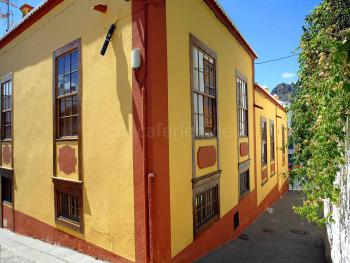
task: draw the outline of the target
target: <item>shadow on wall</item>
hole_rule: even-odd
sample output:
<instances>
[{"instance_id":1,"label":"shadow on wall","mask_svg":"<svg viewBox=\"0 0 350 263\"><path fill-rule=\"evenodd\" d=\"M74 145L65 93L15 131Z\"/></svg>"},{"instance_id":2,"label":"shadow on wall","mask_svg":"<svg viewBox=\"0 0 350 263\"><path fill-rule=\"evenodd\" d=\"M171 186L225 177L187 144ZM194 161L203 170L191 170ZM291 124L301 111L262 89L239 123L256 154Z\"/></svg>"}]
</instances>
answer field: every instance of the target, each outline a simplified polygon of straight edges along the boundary
<instances>
[{"instance_id":1,"label":"shadow on wall","mask_svg":"<svg viewBox=\"0 0 350 263\"><path fill-rule=\"evenodd\" d=\"M116 90L120 107L121 112L126 129L130 132L129 127L129 117L132 113L132 104L130 103L131 99L131 78L128 77L129 72L128 67L130 66L127 59L123 45L123 31L119 30L119 26L123 29L123 24L129 22L124 20L125 21L118 21L116 24L117 28L114 34L112 44L113 49L116 57Z\"/></svg>"},{"instance_id":2,"label":"shadow on wall","mask_svg":"<svg viewBox=\"0 0 350 263\"><path fill-rule=\"evenodd\" d=\"M104 16L90 10L90 1L80 1L75 2L65 1L53 11L53 15L46 16L34 24L11 44L0 49L0 61L16 61L16 63L1 63L0 70L0 76L15 71L14 80L18 85L18 93L14 87L14 96L18 95L14 107L19 106L21 100L26 101L26 110L19 108L14 115L14 122L21 121L21 129L15 129L15 147L24 145L21 156L16 160L18 172L14 182L14 188L15 192L31 183L33 177L24 175L33 173L33 161L40 160L41 168L35 174L38 188L50 189L49 199L42 210L42 217L51 218L53 214L53 188L52 179L48 175L52 174L52 138L53 134L52 121L47 121L53 118L52 108L53 92L52 82L53 74L52 70L53 56L53 50L65 45L73 40L81 38L83 46L90 47L82 52L88 52L88 64L99 55L99 46L92 54L90 45L95 47L96 41L100 41L105 34L105 30L116 17L115 13L126 12L123 19L116 23L120 26L115 33L113 41L109 47L116 57L116 70L117 76L116 83L112 82L112 90L117 89L113 99L119 103L125 126L129 131L129 114L131 114L131 82L128 71L127 53L123 48L123 42L129 38L129 30L124 31L131 19L128 9L120 1L110 2L114 10L120 8L119 12L112 11ZM84 187L84 213L88 215L92 214L89 201ZM88 78L91 83L91 76L87 76L94 68L89 64L87 69L83 68L83 82ZM94 96L83 96L82 108L85 103L94 103ZM97 155L91 151L82 162L88 162ZM87 17L91 19L82 23L77 23L76 17ZM39 112L40 116L35 122L31 122L33 112ZM29 200L40 195L34 192L29 191ZM96 141L85 140L88 149ZM92 89L95 83L86 85L87 88ZM67 30L67 25L71 25L72 30ZM28 200L28 196L23 196L23 200ZM31 211L32 215L36 215L36 211ZM94 167L102 166L101 162ZM16 78L20 72L21 78ZM84 64L84 56L81 63ZM115 64L109 64L112 68ZM56 29L54 34L52 28Z\"/></svg>"}]
</instances>

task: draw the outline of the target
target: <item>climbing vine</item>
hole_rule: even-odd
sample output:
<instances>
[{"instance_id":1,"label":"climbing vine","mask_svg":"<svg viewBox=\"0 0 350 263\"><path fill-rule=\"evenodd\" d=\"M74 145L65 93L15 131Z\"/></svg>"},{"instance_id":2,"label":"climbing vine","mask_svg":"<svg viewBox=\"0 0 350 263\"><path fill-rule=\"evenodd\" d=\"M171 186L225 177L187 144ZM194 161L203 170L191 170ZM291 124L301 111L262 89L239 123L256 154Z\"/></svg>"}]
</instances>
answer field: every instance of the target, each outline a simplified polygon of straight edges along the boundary
<instances>
[{"instance_id":1,"label":"climbing vine","mask_svg":"<svg viewBox=\"0 0 350 263\"><path fill-rule=\"evenodd\" d=\"M336 175L344 164L345 156L345 123L350 114L350 0L324 0L306 19L306 24L303 28L304 32L300 42L299 68L299 79L295 93L293 97L290 109L292 114L292 132L291 139L295 146L295 153L293 158L294 168L291 173L292 182L297 181L301 183L305 193L305 197L302 205L294 208L296 212L310 221L322 225L332 221L332 214L324 214L324 200L328 199L334 204L338 204L340 193L339 186L335 183Z\"/></svg>"}]
</instances>

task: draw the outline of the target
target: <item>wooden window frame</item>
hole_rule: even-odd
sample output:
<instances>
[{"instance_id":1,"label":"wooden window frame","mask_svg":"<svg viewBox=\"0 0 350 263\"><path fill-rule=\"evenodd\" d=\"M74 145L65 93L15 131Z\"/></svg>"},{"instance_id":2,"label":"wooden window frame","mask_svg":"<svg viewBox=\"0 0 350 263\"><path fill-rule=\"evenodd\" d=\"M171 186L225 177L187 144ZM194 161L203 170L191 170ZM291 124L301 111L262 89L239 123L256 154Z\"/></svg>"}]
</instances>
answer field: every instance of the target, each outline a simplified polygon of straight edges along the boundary
<instances>
[{"instance_id":1,"label":"wooden window frame","mask_svg":"<svg viewBox=\"0 0 350 263\"><path fill-rule=\"evenodd\" d=\"M273 162L275 161L275 155L276 157L275 148L275 124L273 120L270 120L270 126L269 124L270 132L270 161Z\"/></svg>"},{"instance_id":2,"label":"wooden window frame","mask_svg":"<svg viewBox=\"0 0 350 263\"><path fill-rule=\"evenodd\" d=\"M243 172L240 172L239 176L240 188L240 196L244 196L245 194L249 192L250 188L250 183L249 181L250 173L249 169ZM247 177L247 186L246 188L242 193L241 182L243 175Z\"/></svg>"},{"instance_id":3,"label":"wooden window frame","mask_svg":"<svg viewBox=\"0 0 350 263\"><path fill-rule=\"evenodd\" d=\"M268 154L267 149L268 151L267 142L267 122L266 118L262 117L261 117L260 121L261 139L261 163L262 167L266 166L268 162ZM265 133L265 139L264 141L263 127L263 123L265 123L266 132ZM263 151L264 152L266 156L263 155ZM265 151L262 150L265 149Z\"/></svg>"},{"instance_id":4,"label":"wooden window frame","mask_svg":"<svg viewBox=\"0 0 350 263\"><path fill-rule=\"evenodd\" d=\"M81 147L82 133L82 107L81 103L82 95L82 60L81 39L77 39L66 45L53 51L53 119L53 176L54 192L55 220L56 224L62 225L75 231L84 232L83 207L82 170L82 151ZM58 68L57 64L58 58L65 54L70 53L75 50L77 50L77 68L78 76L77 83L78 89L76 94L78 98L78 103L77 132L77 136L68 136L60 137L56 127L59 127L58 118L58 110L59 110L57 101L58 89ZM57 162L56 158L57 142L62 141L78 141L78 159L79 181L71 181L56 177ZM68 219L62 218L58 216L58 197L60 191L69 195L74 195L78 197L79 205L79 223ZM71 68L68 74L72 74ZM70 85L70 92L72 87Z\"/></svg>"},{"instance_id":5,"label":"wooden window frame","mask_svg":"<svg viewBox=\"0 0 350 263\"><path fill-rule=\"evenodd\" d=\"M82 57L81 48L81 39L78 39L54 51L53 56L53 72L54 76L53 81L53 111L54 137L55 141L78 140L81 135L81 109L82 87L82 68L81 55ZM71 71L68 73L70 76L76 72L78 73L78 77L77 81L78 91L62 95L58 95L58 58L74 51L77 50L77 61L78 65L76 71ZM59 118L60 120L59 109L59 100L69 97L77 96L78 102L78 110L77 108L78 113L73 116L64 116L64 118L73 117L77 117L77 135L69 136L61 136L60 131Z\"/></svg>"},{"instance_id":6,"label":"wooden window frame","mask_svg":"<svg viewBox=\"0 0 350 263\"><path fill-rule=\"evenodd\" d=\"M61 179L55 177L53 178L54 190L54 194L55 220L56 224L62 225L75 231L84 232L83 207L83 183L80 181L72 181ZM61 217L59 214L59 193L65 193L69 195L73 195L78 197L79 205L79 222L71 220L67 218Z\"/></svg>"},{"instance_id":7,"label":"wooden window frame","mask_svg":"<svg viewBox=\"0 0 350 263\"><path fill-rule=\"evenodd\" d=\"M11 142L13 137L13 90L14 85L13 84L13 73L11 73L1 79L0 82L0 91L1 103L0 101L1 107L1 117L0 115L1 122L0 120L1 126L1 141L4 142ZM6 111L11 113L11 124L10 124L6 126L10 126L10 137L4 137L5 131L4 119L3 115ZM11 95L5 95L3 93L3 85L7 83L10 82L11 84ZM10 97L11 108L9 109L3 109L4 103L3 104L3 100L5 97L6 96L6 98Z\"/></svg>"},{"instance_id":8,"label":"wooden window frame","mask_svg":"<svg viewBox=\"0 0 350 263\"><path fill-rule=\"evenodd\" d=\"M1 193L1 198L2 202L8 204L12 206L13 204L13 178L1 177L1 188L2 186ZM6 192L4 191L5 181L6 179L9 184L8 187L8 192ZM6 193L9 195L5 196ZM9 199L11 200L8 200Z\"/></svg>"},{"instance_id":9,"label":"wooden window frame","mask_svg":"<svg viewBox=\"0 0 350 263\"><path fill-rule=\"evenodd\" d=\"M211 224L216 221L220 218L220 181L221 171L220 171L213 173L197 178L192 179L193 197L193 228L194 238L196 238L205 230L210 227ZM196 196L207 191L216 187L217 187L217 210L215 214L208 220L203 224L199 227L196 220L197 217L196 208Z\"/></svg>"},{"instance_id":10,"label":"wooden window frame","mask_svg":"<svg viewBox=\"0 0 350 263\"><path fill-rule=\"evenodd\" d=\"M191 102L192 128L195 139L208 138L216 138L218 132L217 128L218 118L217 81L217 54L212 50L205 44L197 38L190 33L190 68L191 84L190 82L191 90ZM198 90L194 88L194 78L193 53L193 49L194 47L208 57L213 60L213 75L214 95ZM196 121L195 115L202 115L199 113L195 113L194 96L203 96L203 134L199 134L199 116L198 119L198 132L195 119ZM212 106L212 112L213 134L205 134L206 125L205 110L205 99L211 100ZM205 60L203 56L203 76L204 80L203 84L205 90ZM199 104L197 100L197 108Z\"/></svg>"},{"instance_id":11,"label":"wooden window frame","mask_svg":"<svg viewBox=\"0 0 350 263\"><path fill-rule=\"evenodd\" d=\"M11 206L13 205L14 199L14 193L13 176L13 170L4 168L0 168L0 174L1 186L3 186L3 182L2 182L4 178L5 178L11 182L11 202L9 202L5 200L3 200L3 194L2 190L4 189L1 189L1 200L2 202L7 204Z\"/></svg>"},{"instance_id":12,"label":"wooden window frame","mask_svg":"<svg viewBox=\"0 0 350 263\"><path fill-rule=\"evenodd\" d=\"M238 176L239 174L238 181L238 187L239 199L243 199L250 191L251 186L250 181L250 160L248 160L244 162L240 164L239 163ZM247 179L248 186L247 190L243 192L241 192L241 174L248 172L248 181Z\"/></svg>"},{"instance_id":13,"label":"wooden window frame","mask_svg":"<svg viewBox=\"0 0 350 263\"><path fill-rule=\"evenodd\" d=\"M250 136L249 135L249 100L248 83L247 79L241 74L237 72L236 73L236 83L237 111L238 131L238 136L242 138ZM241 100L242 98L242 94L240 82L244 83L245 85L246 92L245 96L246 102L245 100L246 106L246 107L242 106ZM241 120L241 111L246 113L245 117L247 117L243 120ZM245 125L244 126L244 132L242 135L241 130L241 124Z\"/></svg>"},{"instance_id":14,"label":"wooden window frame","mask_svg":"<svg viewBox=\"0 0 350 263\"><path fill-rule=\"evenodd\" d=\"M281 124L281 128L282 144L282 165L285 165L286 161L285 158L286 160L286 148L285 131L284 124Z\"/></svg>"}]
</instances>

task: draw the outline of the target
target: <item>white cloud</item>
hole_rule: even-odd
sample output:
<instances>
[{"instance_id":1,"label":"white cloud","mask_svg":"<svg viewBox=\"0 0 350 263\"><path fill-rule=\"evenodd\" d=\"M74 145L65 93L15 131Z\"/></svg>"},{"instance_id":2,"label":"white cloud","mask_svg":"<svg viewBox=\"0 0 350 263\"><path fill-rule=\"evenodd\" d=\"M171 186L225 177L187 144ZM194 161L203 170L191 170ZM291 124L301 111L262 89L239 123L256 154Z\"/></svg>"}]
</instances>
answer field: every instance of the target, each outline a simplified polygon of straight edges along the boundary
<instances>
[{"instance_id":1,"label":"white cloud","mask_svg":"<svg viewBox=\"0 0 350 263\"><path fill-rule=\"evenodd\" d=\"M293 73L287 72L283 72L285 73L282 73L282 77L285 79L289 79L294 77L296 75Z\"/></svg>"}]
</instances>

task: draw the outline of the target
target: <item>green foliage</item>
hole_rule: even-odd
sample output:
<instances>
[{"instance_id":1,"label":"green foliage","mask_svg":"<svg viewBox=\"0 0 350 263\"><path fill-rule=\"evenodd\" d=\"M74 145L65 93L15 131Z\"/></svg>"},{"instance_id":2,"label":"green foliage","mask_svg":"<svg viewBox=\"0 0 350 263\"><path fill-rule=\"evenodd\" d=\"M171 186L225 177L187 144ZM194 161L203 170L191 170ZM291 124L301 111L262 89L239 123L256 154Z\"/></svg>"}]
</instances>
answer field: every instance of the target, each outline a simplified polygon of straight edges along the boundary
<instances>
[{"instance_id":1,"label":"green foliage","mask_svg":"<svg viewBox=\"0 0 350 263\"><path fill-rule=\"evenodd\" d=\"M302 206L294 208L296 212L310 221L322 225L332 221L332 214L324 215L323 210L324 199L328 199L334 204L338 204L340 190L335 181L336 175L344 164L345 156L345 124L350 112L350 0L324 0L306 19L306 24L300 44L299 68L299 79L294 97L291 104L293 133L291 139L296 147L294 158L295 169L291 173L291 180L301 182L305 192L305 198Z\"/></svg>"}]
</instances>

